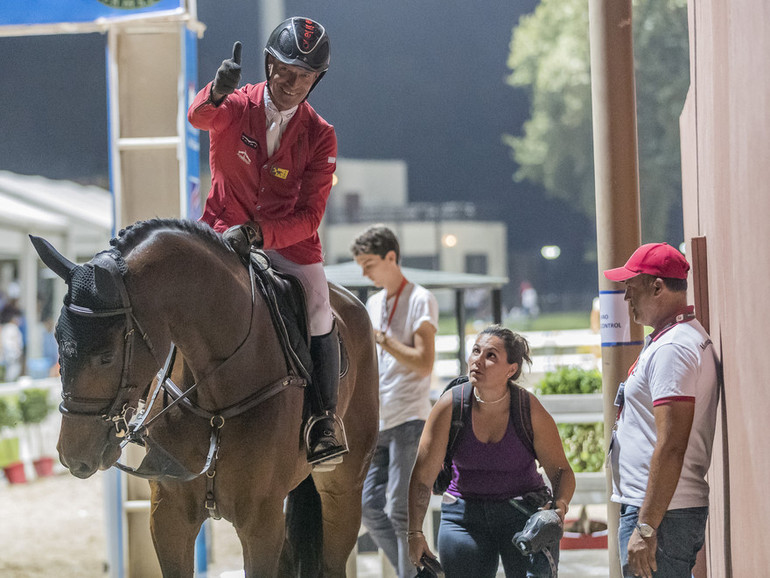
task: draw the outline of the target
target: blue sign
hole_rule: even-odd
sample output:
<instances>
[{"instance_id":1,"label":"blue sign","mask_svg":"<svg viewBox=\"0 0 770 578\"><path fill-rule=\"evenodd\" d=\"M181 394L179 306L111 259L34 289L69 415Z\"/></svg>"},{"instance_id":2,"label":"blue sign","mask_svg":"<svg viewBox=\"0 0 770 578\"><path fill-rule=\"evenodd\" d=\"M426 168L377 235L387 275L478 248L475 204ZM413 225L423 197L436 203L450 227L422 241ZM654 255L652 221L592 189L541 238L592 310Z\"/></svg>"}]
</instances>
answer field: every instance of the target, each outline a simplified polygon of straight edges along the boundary
<instances>
[{"instance_id":1,"label":"blue sign","mask_svg":"<svg viewBox=\"0 0 770 578\"><path fill-rule=\"evenodd\" d=\"M69 23L84 23L102 19L117 20L138 15L159 12L186 10L186 0L3 0L0 4L0 26L11 25L31 25Z\"/></svg>"},{"instance_id":2,"label":"blue sign","mask_svg":"<svg viewBox=\"0 0 770 578\"><path fill-rule=\"evenodd\" d=\"M192 126L186 119L184 136L185 140L187 173L186 178L186 213L183 217L194 220L199 219L202 215L206 192L201 190L200 183L200 131ZM184 74L186 90L185 110L189 109L197 93L197 34L193 31L186 28L183 40L184 44Z\"/></svg>"}]
</instances>

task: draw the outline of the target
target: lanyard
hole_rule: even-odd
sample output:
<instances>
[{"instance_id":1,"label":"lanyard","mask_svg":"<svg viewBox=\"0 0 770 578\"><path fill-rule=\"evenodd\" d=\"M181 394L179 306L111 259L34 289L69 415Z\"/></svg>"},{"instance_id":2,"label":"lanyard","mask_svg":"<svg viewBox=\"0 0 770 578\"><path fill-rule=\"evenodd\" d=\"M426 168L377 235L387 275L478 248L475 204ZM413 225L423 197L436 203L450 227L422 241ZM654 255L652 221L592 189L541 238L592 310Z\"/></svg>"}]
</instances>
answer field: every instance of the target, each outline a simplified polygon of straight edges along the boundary
<instances>
[{"instance_id":1,"label":"lanyard","mask_svg":"<svg viewBox=\"0 0 770 578\"><path fill-rule=\"evenodd\" d=\"M387 323L385 327L380 329L384 335L389 329L398 304L400 296L407 283L407 279L404 277L402 277L402 281L396 294L394 304L390 314L387 319ZM387 293L383 302L384 309L387 314Z\"/></svg>"}]
</instances>

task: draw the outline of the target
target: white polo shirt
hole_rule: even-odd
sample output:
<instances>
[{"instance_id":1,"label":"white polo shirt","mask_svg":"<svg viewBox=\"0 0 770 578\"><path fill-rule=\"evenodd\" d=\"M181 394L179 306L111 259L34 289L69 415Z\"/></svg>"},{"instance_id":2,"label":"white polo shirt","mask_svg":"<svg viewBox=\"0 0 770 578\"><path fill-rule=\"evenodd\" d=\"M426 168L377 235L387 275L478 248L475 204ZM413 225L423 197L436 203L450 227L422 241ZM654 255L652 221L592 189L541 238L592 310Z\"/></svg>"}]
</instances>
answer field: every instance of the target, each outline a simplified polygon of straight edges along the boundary
<instances>
[{"instance_id":1,"label":"white polo shirt","mask_svg":"<svg viewBox=\"0 0 770 578\"><path fill-rule=\"evenodd\" d=\"M694 400L694 419L679 481L668 510L707 506L709 489L705 477L710 464L717 409L717 380L715 354L709 336L697 320L693 319L672 326L647 342L623 387L623 403L610 453L613 482L612 501L640 507L645 497L652 455L657 441L653 407L671 400Z\"/></svg>"}]
</instances>

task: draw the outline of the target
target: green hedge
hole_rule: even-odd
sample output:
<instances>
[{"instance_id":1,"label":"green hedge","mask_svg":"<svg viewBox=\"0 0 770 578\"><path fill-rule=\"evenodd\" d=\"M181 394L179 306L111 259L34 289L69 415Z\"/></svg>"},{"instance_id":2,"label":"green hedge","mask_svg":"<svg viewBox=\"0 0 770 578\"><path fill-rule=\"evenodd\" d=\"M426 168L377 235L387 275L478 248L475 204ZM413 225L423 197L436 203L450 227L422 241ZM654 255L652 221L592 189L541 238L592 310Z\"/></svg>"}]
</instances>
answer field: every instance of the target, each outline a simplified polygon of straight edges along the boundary
<instances>
[{"instance_id":1,"label":"green hedge","mask_svg":"<svg viewBox=\"0 0 770 578\"><path fill-rule=\"evenodd\" d=\"M568 461L575 472L596 472L601 471L604 461L603 423L594 424L557 424L559 432ZM534 388L535 393L539 395L560 394L584 394L601 392L602 386L601 373L597 370L585 370L578 367L562 367L556 371L547 373L541 381Z\"/></svg>"},{"instance_id":2,"label":"green hedge","mask_svg":"<svg viewBox=\"0 0 770 578\"><path fill-rule=\"evenodd\" d=\"M7 396L0 396L0 429L5 427L12 428L16 426L21 418L17 404L17 400L15 396L5 395Z\"/></svg>"},{"instance_id":3,"label":"green hedge","mask_svg":"<svg viewBox=\"0 0 770 578\"><path fill-rule=\"evenodd\" d=\"M557 424L567 459L575 472L597 472L602 470L604 462L603 423L593 424Z\"/></svg>"},{"instance_id":4,"label":"green hedge","mask_svg":"<svg viewBox=\"0 0 770 578\"><path fill-rule=\"evenodd\" d=\"M601 392L602 386L602 379L599 370L587 370L577 367L564 366L560 368L556 371L547 373L543 379L535 386L534 393L539 395L558 394L579 394L596 393Z\"/></svg>"},{"instance_id":5,"label":"green hedge","mask_svg":"<svg viewBox=\"0 0 770 578\"><path fill-rule=\"evenodd\" d=\"M23 389L19 396L19 408L21 413L22 421L27 424L41 423L46 417L51 408L48 398L48 389L34 388Z\"/></svg>"}]
</instances>

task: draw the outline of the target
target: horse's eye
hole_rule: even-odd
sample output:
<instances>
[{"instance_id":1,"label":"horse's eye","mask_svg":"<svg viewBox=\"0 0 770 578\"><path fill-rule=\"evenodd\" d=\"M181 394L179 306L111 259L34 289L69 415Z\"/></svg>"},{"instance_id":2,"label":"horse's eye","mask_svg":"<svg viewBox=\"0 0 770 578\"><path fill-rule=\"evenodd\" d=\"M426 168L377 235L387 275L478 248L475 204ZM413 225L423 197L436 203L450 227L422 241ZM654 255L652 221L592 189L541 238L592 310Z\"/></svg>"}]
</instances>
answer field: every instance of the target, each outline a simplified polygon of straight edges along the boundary
<instances>
[{"instance_id":1,"label":"horse's eye","mask_svg":"<svg viewBox=\"0 0 770 578\"><path fill-rule=\"evenodd\" d=\"M107 353L102 353L99 358L99 361L101 365L108 365L112 363L114 359L114 355L111 351Z\"/></svg>"}]
</instances>

